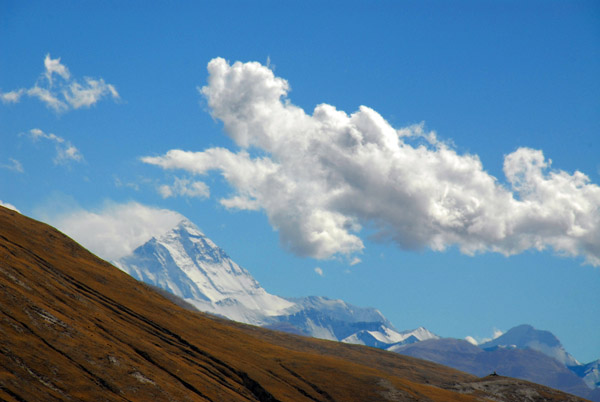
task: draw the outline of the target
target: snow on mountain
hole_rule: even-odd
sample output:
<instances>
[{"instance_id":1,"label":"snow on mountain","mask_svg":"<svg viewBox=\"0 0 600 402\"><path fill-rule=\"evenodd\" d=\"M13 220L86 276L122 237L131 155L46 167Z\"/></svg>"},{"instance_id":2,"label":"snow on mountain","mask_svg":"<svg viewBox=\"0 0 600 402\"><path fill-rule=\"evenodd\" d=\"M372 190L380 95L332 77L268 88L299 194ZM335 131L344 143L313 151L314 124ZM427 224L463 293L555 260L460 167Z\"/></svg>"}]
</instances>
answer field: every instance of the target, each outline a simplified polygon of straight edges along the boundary
<instances>
[{"instance_id":1,"label":"snow on mountain","mask_svg":"<svg viewBox=\"0 0 600 402\"><path fill-rule=\"evenodd\" d=\"M164 234L151 240L134 250L132 254L114 262L118 267L137 279L164 289L182 298L200 310L222 315L234 320L259 325L266 323L269 316L280 315L294 304L280 297L267 293L249 273L234 262L190 221L184 219L175 228Z\"/></svg>"},{"instance_id":2,"label":"snow on mountain","mask_svg":"<svg viewBox=\"0 0 600 402\"><path fill-rule=\"evenodd\" d=\"M551 332L547 331L538 330L529 325L521 325L511 329L499 337L478 346L486 350L500 347L504 348L533 349L557 360L566 366L577 366L581 364L571 355L565 350L560 342Z\"/></svg>"},{"instance_id":3,"label":"snow on mountain","mask_svg":"<svg viewBox=\"0 0 600 402\"><path fill-rule=\"evenodd\" d=\"M302 333L323 339L336 340L348 343L359 344L381 348L385 348L409 338L413 331L398 332L391 323L377 310L373 308L363 308L352 305L341 300L334 300L323 297L311 297L288 299L297 305L293 308L287 311L288 314L276 317L278 323L269 327L276 328L281 328L290 332ZM280 323L285 323L287 327L281 327ZM418 334L423 337L424 332Z\"/></svg>"},{"instance_id":4,"label":"snow on mountain","mask_svg":"<svg viewBox=\"0 0 600 402\"><path fill-rule=\"evenodd\" d=\"M183 299L200 310L242 322L315 337L384 348L401 343L407 343L438 337L423 328L412 331L399 332L377 309L356 307L343 301L314 296L302 298L288 299L270 294L263 289L250 273L231 260L226 253L208 238L189 220L183 220L169 232L152 239L134 250L132 254L116 261L115 265L137 279L163 289Z\"/></svg>"},{"instance_id":5,"label":"snow on mountain","mask_svg":"<svg viewBox=\"0 0 600 402\"><path fill-rule=\"evenodd\" d=\"M376 331L362 330L342 340L344 342L349 343L360 344L377 347L389 350L400 345L405 345L429 339L439 339L439 337L423 327L412 330L407 330L399 332L389 327L382 326Z\"/></svg>"},{"instance_id":6,"label":"snow on mountain","mask_svg":"<svg viewBox=\"0 0 600 402\"><path fill-rule=\"evenodd\" d=\"M529 325L521 325L511 329L501 336L491 341L478 345L483 349L488 351L495 350L499 348L511 349L529 349L534 350L554 359L565 366L582 379L587 386L592 389L600 389L600 360L595 361L584 365L580 363L571 355L565 350L558 338L549 331L538 330Z\"/></svg>"},{"instance_id":7,"label":"snow on mountain","mask_svg":"<svg viewBox=\"0 0 600 402\"><path fill-rule=\"evenodd\" d=\"M584 365L574 366L569 367L573 372L583 379L587 386L592 389L600 388L600 359Z\"/></svg>"}]
</instances>

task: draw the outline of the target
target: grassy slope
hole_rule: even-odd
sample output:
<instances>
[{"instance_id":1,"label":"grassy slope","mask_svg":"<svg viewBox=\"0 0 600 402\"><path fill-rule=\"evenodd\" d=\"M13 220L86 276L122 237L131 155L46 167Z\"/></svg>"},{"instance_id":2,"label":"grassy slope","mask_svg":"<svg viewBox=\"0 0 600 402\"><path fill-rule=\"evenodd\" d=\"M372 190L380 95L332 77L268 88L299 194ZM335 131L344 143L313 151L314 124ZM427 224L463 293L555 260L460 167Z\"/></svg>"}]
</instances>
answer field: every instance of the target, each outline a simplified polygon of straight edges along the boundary
<instances>
[{"instance_id":1,"label":"grassy slope","mask_svg":"<svg viewBox=\"0 0 600 402\"><path fill-rule=\"evenodd\" d=\"M0 207L0 399L9 401L68 400L191 400L336 401L407 400L462 401L479 400L488 393L477 378L442 366L369 348L309 339L229 322L182 309L104 261L96 257L53 228ZM520 400L510 397L517 389L527 389L551 400L567 400L563 393L520 381L503 378L505 391L500 392L506 400Z\"/></svg>"}]
</instances>

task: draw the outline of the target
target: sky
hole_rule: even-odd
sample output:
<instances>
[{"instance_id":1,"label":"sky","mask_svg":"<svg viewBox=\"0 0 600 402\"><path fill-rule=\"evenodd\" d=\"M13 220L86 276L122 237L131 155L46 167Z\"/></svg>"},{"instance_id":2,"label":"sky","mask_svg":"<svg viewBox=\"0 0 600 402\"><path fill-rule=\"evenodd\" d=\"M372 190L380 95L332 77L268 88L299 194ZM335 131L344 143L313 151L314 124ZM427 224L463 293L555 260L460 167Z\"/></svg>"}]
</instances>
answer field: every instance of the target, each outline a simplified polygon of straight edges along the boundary
<instances>
[{"instance_id":1,"label":"sky","mask_svg":"<svg viewBox=\"0 0 600 402\"><path fill-rule=\"evenodd\" d=\"M257 279L268 292L287 297L320 295L378 309L400 330L422 326L442 336L484 340L523 323L553 332L581 363L600 358L600 54L600 5L593 1L492 1L320 2L315 1L91 2L23 2L0 0L0 203L61 229L104 258L114 261L185 216Z\"/></svg>"}]
</instances>

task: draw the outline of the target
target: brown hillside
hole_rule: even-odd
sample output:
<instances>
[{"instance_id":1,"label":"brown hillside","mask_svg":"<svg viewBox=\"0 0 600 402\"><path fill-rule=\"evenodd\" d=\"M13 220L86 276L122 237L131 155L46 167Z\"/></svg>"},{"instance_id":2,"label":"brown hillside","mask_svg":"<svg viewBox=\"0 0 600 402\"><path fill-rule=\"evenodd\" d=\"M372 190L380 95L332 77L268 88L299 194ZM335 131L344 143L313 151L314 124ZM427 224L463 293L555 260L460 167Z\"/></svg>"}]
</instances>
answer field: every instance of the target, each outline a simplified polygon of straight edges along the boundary
<instances>
[{"instance_id":1,"label":"brown hillside","mask_svg":"<svg viewBox=\"0 0 600 402\"><path fill-rule=\"evenodd\" d=\"M482 379L435 364L374 349L310 339L238 324L187 311L87 251L55 229L0 206L0 400L12 401L84 400L89 401L152 401L408 401L421 400L444 401L505 400L575 401L579 399L542 386L503 377L487 377Z\"/></svg>"}]
</instances>

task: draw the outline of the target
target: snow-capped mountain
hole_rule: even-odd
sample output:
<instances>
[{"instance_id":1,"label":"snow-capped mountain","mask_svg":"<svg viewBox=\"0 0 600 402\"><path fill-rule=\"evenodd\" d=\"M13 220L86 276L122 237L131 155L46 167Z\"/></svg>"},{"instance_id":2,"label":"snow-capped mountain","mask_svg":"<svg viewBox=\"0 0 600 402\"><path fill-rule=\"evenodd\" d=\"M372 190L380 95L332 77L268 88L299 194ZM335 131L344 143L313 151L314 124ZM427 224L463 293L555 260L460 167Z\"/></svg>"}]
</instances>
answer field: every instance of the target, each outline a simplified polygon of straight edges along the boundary
<instances>
[{"instance_id":1,"label":"snow-capped mountain","mask_svg":"<svg viewBox=\"0 0 600 402\"><path fill-rule=\"evenodd\" d=\"M354 333L368 327L394 327L377 309L356 307L341 300L334 300L324 297L310 296L302 298L290 298L289 301L294 303L295 307L287 311L287 314L276 317L278 327L283 323L288 327L296 328L296 332L307 334L323 339L334 340L341 340Z\"/></svg>"},{"instance_id":2,"label":"snow-capped mountain","mask_svg":"<svg viewBox=\"0 0 600 402\"><path fill-rule=\"evenodd\" d=\"M511 329L499 337L483 344L479 345L482 349L488 350L500 347L505 348L530 349L538 351L548 356L553 358L566 366L577 366L581 364L564 349L560 341L549 331L538 330L529 325L521 325Z\"/></svg>"},{"instance_id":3,"label":"snow-capped mountain","mask_svg":"<svg viewBox=\"0 0 600 402\"><path fill-rule=\"evenodd\" d=\"M538 330L529 325L521 325L511 329L499 337L491 341L478 345L483 349L489 351L500 348L529 349L540 352L554 359L569 369L584 381L585 384L591 389L600 389L600 359L587 364L582 364L566 351L561 343L555 335L548 331Z\"/></svg>"},{"instance_id":4,"label":"snow-capped mountain","mask_svg":"<svg viewBox=\"0 0 600 402\"><path fill-rule=\"evenodd\" d=\"M132 254L116 261L115 265L137 279L165 290L185 300L199 310L223 316L237 321L320 338L383 348L438 337L423 328L412 331L399 332L377 309L356 307L341 300L333 300L323 297L311 297L287 299L269 293L244 269L231 260L228 255L201 232L192 222L184 219L170 231L152 239L134 250Z\"/></svg>"},{"instance_id":5,"label":"snow-capped mountain","mask_svg":"<svg viewBox=\"0 0 600 402\"><path fill-rule=\"evenodd\" d=\"M342 340L347 343L361 344L391 350L396 346L410 344L421 341L431 339L439 339L439 337L423 327L412 330L407 330L399 332L392 330L388 327L380 327L374 331L362 330Z\"/></svg>"},{"instance_id":6,"label":"snow-capped mountain","mask_svg":"<svg viewBox=\"0 0 600 402\"><path fill-rule=\"evenodd\" d=\"M569 368L580 377L581 377L588 387L593 389L600 388L600 359L584 365L574 366Z\"/></svg>"},{"instance_id":7,"label":"snow-capped mountain","mask_svg":"<svg viewBox=\"0 0 600 402\"><path fill-rule=\"evenodd\" d=\"M295 303L296 307L288 310L288 314L276 317L278 323L270 327L279 328L292 332L308 334L318 338L341 341L346 343L359 344L385 349L399 343L410 343L426 339L438 337L422 327L416 330L398 332L390 321L385 318L376 308L363 308L352 305L341 300L333 300L323 297L312 296L303 298L286 299ZM283 322L287 326L280 326Z\"/></svg>"},{"instance_id":8,"label":"snow-capped mountain","mask_svg":"<svg viewBox=\"0 0 600 402\"><path fill-rule=\"evenodd\" d=\"M224 316L237 321L261 325L269 322L268 317L282 314L294 304L280 297L267 293L251 275L233 261L192 223L188 220L182 220L178 225L168 232L151 240L134 250L132 254L116 261L115 265L135 278L139 280L164 289L180 297L200 310Z\"/></svg>"}]
</instances>

